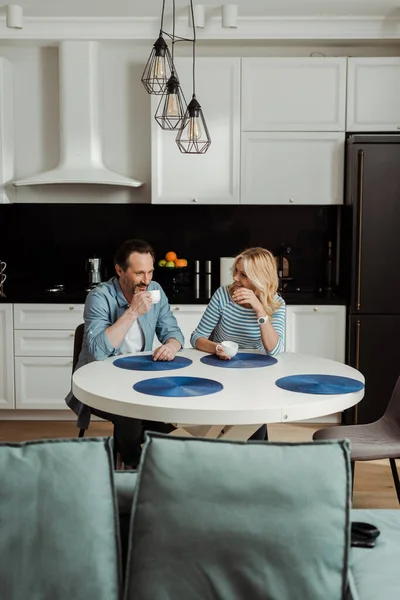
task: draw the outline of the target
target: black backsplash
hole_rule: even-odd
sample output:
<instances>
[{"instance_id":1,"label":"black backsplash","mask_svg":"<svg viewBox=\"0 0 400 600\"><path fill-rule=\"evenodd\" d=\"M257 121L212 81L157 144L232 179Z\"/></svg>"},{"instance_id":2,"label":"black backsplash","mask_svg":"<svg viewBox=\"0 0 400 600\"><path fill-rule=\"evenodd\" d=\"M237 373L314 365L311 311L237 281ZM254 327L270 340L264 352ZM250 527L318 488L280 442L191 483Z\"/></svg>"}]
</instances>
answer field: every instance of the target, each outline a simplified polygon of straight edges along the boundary
<instances>
[{"instance_id":1,"label":"black backsplash","mask_svg":"<svg viewBox=\"0 0 400 600\"><path fill-rule=\"evenodd\" d=\"M35 287L60 283L80 287L86 284L85 262L87 257L95 256L103 258L103 279L113 275L113 253L120 244L128 238L142 238L153 244L158 260L170 249L190 262L197 260L213 260L213 289L219 285L219 256L234 256L245 248L260 245L278 253L282 243L291 248L291 253L287 257L290 264L290 275L294 277L293 287L315 289L324 285L328 239L332 241L335 249L338 209L334 206L204 206L100 204L95 205L57 204L14 204L0 206L0 259L7 262L8 287L26 285Z\"/></svg>"}]
</instances>

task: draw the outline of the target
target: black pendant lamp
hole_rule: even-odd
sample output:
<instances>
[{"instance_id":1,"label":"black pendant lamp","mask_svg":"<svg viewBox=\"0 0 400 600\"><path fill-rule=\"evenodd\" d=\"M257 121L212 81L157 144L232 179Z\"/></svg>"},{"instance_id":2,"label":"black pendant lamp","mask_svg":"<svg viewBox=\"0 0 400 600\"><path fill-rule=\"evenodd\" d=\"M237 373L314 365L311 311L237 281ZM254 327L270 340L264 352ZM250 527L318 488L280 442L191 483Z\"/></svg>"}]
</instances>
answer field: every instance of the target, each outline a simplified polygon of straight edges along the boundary
<instances>
[{"instance_id":1,"label":"black pendant lamp","mask_svg":"<svg viewBox=\"0 0 400 600\"><path fill-rule=\"evenodd\" d=\"M177 76L175 71L174 60L175 34L175 0L173 0L173 22L172 45L172 68L171 75L167 82L155 114L155 119L163 130L177 130L182 126L183 120L187 107L185 99Z\"/></svg>"},{"instance_id":2,"label":"black pendant lamp","mask_svg":"<svg viewBox=\"0 0 400 600\"><path fill-rule=\"evenodd\" d=\"M201 107L196 97L195 88L195 56L196 36L194 15L193 6L193 0L190 0L190 5L192 18L193 34L193 70L192 74L193 82L192 86L193 90L192 99L188 105L183 120L181 127L176 138L176 142L181 152L191 154L203 154L207 151L211 144L211 139Z\"/></svg>"},{"instance_id":3,"label":"black pendant lamp","mask_svg":"<svg viewBox=\"0 0 400 600\"><path fill-rule=\"evenodd\" d=\"M163 0L161 21L159 37L154 44L148 60L145 67L141 80L144 86L149 94L158 95L162 94L164 91L169 78L173 70L173 61L167 44L163 36L163 25L165 5L165 0Z\"/></svg>"}]
</instances>

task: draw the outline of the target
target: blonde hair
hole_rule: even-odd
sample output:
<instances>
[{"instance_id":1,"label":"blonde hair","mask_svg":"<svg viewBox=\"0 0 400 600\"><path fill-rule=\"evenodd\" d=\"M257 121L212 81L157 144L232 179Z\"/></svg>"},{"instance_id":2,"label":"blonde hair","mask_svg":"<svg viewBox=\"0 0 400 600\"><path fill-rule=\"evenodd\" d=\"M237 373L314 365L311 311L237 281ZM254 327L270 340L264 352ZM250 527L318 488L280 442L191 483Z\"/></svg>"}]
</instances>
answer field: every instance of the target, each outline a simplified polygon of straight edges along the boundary
<instances>
[{"instance_id":1,"label":"blonde hair","mask_svg":"<svg viewBox=\"0 0 400 600\"><path fill-rule=\"evenodd\" d=\"M234 274L238 261L243 260L244 269L249 280L255 288L255 293L270 317L281 305L280 301L275 298L278 288L277 262L271 252L261 247L254 247L244 251L235 258L232 270ZM228 288L229 293L232 294L234 289L234 282Z\"/></svg>"}]
</instances>

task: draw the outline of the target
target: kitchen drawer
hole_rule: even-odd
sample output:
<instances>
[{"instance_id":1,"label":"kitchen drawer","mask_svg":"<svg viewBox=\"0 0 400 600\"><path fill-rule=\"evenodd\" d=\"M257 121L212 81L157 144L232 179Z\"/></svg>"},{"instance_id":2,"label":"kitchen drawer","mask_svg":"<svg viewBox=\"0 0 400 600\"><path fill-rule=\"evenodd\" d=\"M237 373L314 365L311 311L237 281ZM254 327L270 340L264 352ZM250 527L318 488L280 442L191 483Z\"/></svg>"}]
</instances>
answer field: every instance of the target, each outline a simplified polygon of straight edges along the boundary
<instances>
[{"instance_id":1,"label":"kitchen drawer","mask_svg":"<svg viewBox=\"0 0 400 600\"><path fill-rule=\"evenodd\" d=\"M15 356L67 357L73 357L74 330L16 330L14 336Z\"/></svg>"},{"instance_id":2,"label":"kitchen drawer","mask_svg":"<svg viewBox=\"0 0 400 600\"><path fill-rule=\"evenodd\" d=\"M68 330L73 331L79 324L83 322L83 316L84 304L14 304L14 329L31 330Z\"/></svg>"},{"instance_id":3,"label":"kitchen drawer","mask_svg":"<svg viewBox=\"0 0 400 600\"><path fill-rule=\"evenodd\" d=\"M55 409L66 410L65 397L71 388L72 359L56 357L15 357L15 373L16 409Z\"/></svg>"}]
</instances>

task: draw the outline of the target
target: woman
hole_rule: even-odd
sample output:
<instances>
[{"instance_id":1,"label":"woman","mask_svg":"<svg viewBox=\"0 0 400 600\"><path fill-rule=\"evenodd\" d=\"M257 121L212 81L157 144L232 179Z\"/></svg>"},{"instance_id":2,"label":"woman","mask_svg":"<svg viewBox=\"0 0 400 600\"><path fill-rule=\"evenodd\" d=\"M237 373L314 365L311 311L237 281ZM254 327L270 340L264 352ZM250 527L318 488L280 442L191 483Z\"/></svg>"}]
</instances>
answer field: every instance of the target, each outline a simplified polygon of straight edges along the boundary
<instances>
[{"instance_id":1,"label":"woman","mask_svg":"<svg viewBox=\"0 0 400 600\"><path fill-rule=\"evenodd\" d=\"M250 349L265 350L270 356L277 356L284 348L285 326L285 302L277 293L278 286L277 267L274 256L265 248L255 247L246 250L236 257L233 267L233 281L231 285L219 288L212 297L200 322L190 338L193 347L205 352L213 353L222 360L229 360L220 343L227 340L237 342L240 349ZM263 426L249 439L264 439L267 426Z\"/></svg>"}]
</instances>

